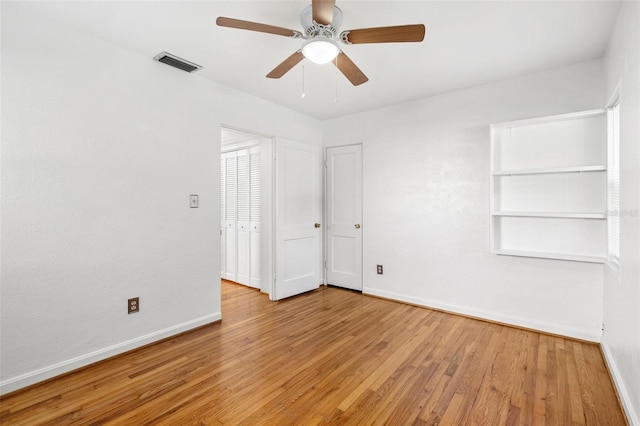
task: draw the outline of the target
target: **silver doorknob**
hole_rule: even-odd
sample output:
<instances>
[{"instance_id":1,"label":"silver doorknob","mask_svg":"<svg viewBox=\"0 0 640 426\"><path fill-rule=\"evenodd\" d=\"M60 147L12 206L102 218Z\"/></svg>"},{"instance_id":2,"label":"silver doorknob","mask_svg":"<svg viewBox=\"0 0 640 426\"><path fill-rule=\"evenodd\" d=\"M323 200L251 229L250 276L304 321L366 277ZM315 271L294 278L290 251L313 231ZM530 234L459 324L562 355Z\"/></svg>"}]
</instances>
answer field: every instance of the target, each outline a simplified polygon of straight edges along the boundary
<instances>
[{"instance_id":1,"label":"silver doorknob","mask_svg":"<svg viewBox=\"0 0 640 426\"><path fill-rule=\"evenodd\" d=\"M320 223L315 223L315 228L320 228L321 227Z\"/></svg>"},{"instance_id":2,"label":"silver doorknob","mask_svg":"<svg viewBox=\"0 0 640 426\"><path fill-rule=\"evenodd\" d=\"M360 229L361 227L361 225L360 224L356 224L354 225L355 229Z\"/></svg>"}]
</instances>

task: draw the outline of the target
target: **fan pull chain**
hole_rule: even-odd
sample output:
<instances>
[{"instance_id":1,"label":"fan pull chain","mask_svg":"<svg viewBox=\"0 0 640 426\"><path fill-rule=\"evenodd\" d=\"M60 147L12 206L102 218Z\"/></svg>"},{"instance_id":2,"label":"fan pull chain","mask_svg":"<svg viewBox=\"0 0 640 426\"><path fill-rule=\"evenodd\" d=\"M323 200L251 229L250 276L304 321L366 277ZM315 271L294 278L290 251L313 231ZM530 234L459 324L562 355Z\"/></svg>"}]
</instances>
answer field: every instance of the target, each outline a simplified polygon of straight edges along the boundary
<instances>
[{"instance_id":1,"label":"fan pull chain","mask_svg":"<svg viewBox=\"0 0 640 426\"><path fill-rule=\"evenodd\" d=\"M334 103L337 103L338 101L338 60L339 54L335 59L335 92Z\"/></svg>"},{"instance_id":2,"label":"fan pull chain","mask_svg":"<svg viewBox=\"0 0 640 426\"><path fill-rule=\"evenodd\" d=\"M301 97L303 100L306 96L305 89L305 71L304 64L302 67L302 90Z\"/></svg>"}]
</instances>

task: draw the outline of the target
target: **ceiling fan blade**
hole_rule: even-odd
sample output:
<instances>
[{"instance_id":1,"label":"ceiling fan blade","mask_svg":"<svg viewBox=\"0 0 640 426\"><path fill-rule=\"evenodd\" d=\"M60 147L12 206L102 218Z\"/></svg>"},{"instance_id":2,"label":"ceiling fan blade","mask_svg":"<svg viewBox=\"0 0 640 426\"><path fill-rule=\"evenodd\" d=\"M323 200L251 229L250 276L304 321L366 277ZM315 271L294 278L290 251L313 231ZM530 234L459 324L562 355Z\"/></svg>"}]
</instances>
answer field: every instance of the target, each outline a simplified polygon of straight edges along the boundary
<instances>
[{"instance_id":1,"label":"ceiling fan blade","mask_svg":"<svg viewBox=\"0 0 640 426\"><path fill-rule=\"evenodd\" d=\"M425 32L425 26L423 24L409 25L369 28L343 31L340 38L348 44L381 43L402 42L420 42L424 40Z\"/></svg>"},{"instance_id":2,"label":"ceiling fan blade","mask_svg":"<svg viewBox=\"0 0 640 426\"><path fill-rule=\"evenodd\" d=\"M313 19L319 24L326 25L330 25L333 19L335 4L335 0L312 0L312 15Z\"/></svg>"},{"instance_id":3,"label":"ceiling fan blade","mask_svg":"<svg viewBox=\"0 0 640 426\"><path fill-rule=\"evenodd\" d=\"M290 37L292 37L300 33L294 30L270 25L224 17L218 17L215 23L219 26L247 30L279 35Z\"/></svg>"},{"instance_id":4,"label":"ceiling fan blade","mask_svg":"<svg viewBox=\"0 0 640 426\"><path fill-rule=\"evenodd\" d=\"M301 51L297 51L290 56L272 70L266 77L268 78L279 79L301 61L304 57Z\"/></svg>"},{"instance_id":5,"label":"ceiling fan blade","mask_svg":"<svg viewBox=\"0 0 640 426\"><path fill-rule=\"evenodd\" d=\"M360 85L368 81L368 77L362 72L348 56L341 51L340 54L332 61L337 67L354 86Z\"/></svg>"}]
</instances>

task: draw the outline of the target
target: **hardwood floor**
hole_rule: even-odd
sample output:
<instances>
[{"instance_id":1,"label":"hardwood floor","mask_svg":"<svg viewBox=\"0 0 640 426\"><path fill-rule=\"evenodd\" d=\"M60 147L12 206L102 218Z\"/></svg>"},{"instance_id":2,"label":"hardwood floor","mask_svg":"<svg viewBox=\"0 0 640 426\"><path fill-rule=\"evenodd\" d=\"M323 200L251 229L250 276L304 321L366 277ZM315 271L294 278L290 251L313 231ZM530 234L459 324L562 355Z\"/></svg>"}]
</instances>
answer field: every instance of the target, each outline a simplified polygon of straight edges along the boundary
<instances>
[{"instance_id":1,"label":"hardwood floor","mask_svg":"<svg viewBox=\"0 0 640 426\"><path fill-rule=\"evenodd\" d=\"M235 284L223 283L223 321L106 361L40 385L4 397L0 402L1 425L74 424L178 425L259 424L294 425L333 423L353 424L508 425L622 425L626 424L597 345L493 324L362 295L348 290L326 288L280 302L269 302L265 295Z\"/></svg>"}]
</instances>

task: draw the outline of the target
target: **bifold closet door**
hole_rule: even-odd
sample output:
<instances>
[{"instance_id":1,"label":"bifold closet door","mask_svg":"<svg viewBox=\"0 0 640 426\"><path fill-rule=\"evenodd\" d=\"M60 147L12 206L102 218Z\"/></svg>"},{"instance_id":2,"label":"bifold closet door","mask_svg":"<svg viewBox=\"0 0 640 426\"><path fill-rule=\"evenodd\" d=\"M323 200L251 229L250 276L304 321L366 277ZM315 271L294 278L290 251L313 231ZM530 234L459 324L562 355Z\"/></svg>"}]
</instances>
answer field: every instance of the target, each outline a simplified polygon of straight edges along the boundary
<instances>
[{"instance_id":1,"label":"bifold closet door","mask_svg":"<svg viewBox=\"0 0 640 426\"><path fill-rule=\"evenodd\" d=\"M222 271L222 277L248 286L259 288L260 284L260 242L261 220L261 178L260 147L255 147L222 154L222 199L224 222L224 229L222 241L223 262Z\"/></svg>"},{"instance_id":2,"label":"bifold closet door","mask_svg":"<svg viewBox=\"0 0 640 426\"><path fill-rule=\"evenodd\" d=\"M260 288L261 280L261 269L260 271L261 255L260 249L261 243L262 198L262 182L261 175L262 171L261 160L260 147L254 147L249 150L250 165L249 166L249 199L250 203L249 212L250 254L250 275L249 284L253 287Z\"/></svg>"},{"instance_id":3,"label":"bifold closet door","mask_svg":"<svg viewBox=\"0 0 640 426\"><path fill-rule=\"evenodd\" d=\"M249 155L248 150L242 150L237 152L237 230L236 238L237 244L237 267L236 282L247 285L250 283L250 240L249 223L250 189L249 166Z\"/></svg>"},{"instance_id":4,"label":"bifold closet door","mask_svg":"<svg viewBox=\"0 0 640 426\"><path fill-rule=\"evenodd\" d=\"M226 230L226 224L225 220L226 216L225 212L226 206L225 193L226 171L225 173L226 159L225 154L221 154L220 164L220 237L221 243L220 258L221 278L226 279L226 268L225 264L226 260L226 236L225 238Z\"/></svg>"},{"instance_id":5,"label":"bifold closet door","mask_svg":"<svg viewBox=\"0 0 640 426\"><path fill-rule=\"evenodd\" d=\"M236 212L237 178L237 152L230 152L223 154L224 162L224 178L225 182L224 191L224 239L225 246L223 247L224 253L223 277L229 280L236 281Z\"/></svg>"}]
</instances>

